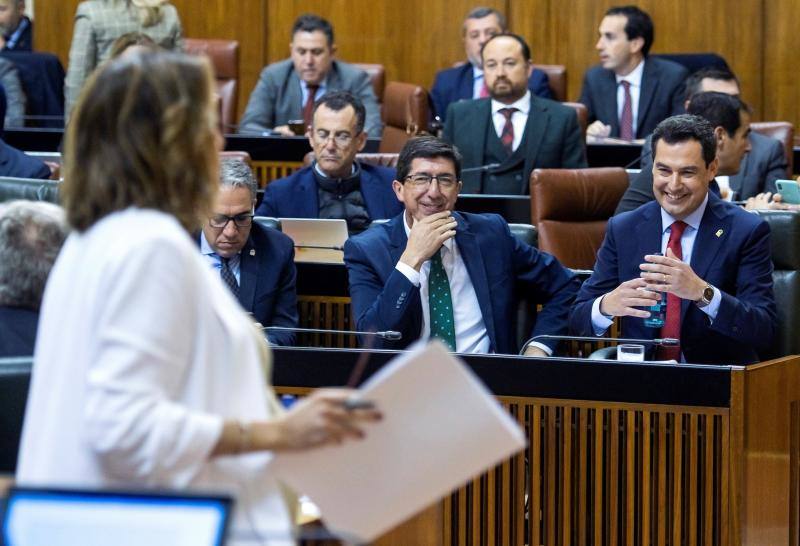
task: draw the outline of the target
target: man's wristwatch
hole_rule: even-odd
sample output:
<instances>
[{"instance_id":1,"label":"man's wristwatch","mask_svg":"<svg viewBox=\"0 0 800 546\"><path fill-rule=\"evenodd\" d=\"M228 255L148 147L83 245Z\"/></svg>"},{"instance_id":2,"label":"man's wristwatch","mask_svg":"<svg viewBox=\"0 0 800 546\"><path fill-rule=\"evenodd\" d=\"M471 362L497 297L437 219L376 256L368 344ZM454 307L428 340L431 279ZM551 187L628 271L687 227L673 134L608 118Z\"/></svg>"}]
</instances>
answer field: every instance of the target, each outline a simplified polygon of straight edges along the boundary
<instances>
[{"instance_id":1,"label":"man's wristwatch","mask_svg":"<svg viewBox=\"0 0 800 546\"><path fill-rule=\"evenodd\" d=\"M704 308L710 304L714 296L714 289L710 284L706 284L705 288L704 288L700 299L695 301L695 304L700 308Z\"/></svg>"}]
</instances>

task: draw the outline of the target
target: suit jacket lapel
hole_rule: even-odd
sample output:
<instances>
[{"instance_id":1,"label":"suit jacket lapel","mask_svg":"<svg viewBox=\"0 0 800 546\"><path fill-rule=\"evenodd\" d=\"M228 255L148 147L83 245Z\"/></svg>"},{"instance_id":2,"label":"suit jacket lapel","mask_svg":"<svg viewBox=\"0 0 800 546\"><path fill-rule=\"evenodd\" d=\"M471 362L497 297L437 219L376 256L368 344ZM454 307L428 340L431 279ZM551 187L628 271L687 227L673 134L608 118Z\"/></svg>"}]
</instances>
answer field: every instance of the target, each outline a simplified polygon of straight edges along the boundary
<instances>
[{"instance_id":1,"label":"suit jacket lapel","mask_svg":"<svg viewBox=\"0 0 800 546\"><path fill-rule=\"evenodd\" d=\"M730 217L724 209L723 201L709 192L709 198L693 247L690 265L692 269L701 279L705 279L711 265L714 261L718 252L725 244L730 232ZM691 303L689 300L682 300L682 319Z\"/></svg>"},{"instance_id":2,"label":"suit jacket lapel","mask_svg":"<svg viewBox=\"0 0 800 546\"><path fill-rule=\"evenodd\" d=\"M241 252L240 257L240 278L239 301L245 309L252 309L254 301L256 288L258 264L261 257L257 255L251 234Z\"/></svg>"},{"instance_id":3,"label":"suit jacket lapel","mask_svg":"<svg viewBox=\"0 0 800 546\"><path fill-rule=\"evenodd\" d=\"M452 213L458 223L456 230L456 235L455 239L477 297L485 325L490 341L492 350L496 350L497 344L492 304L484 262L480 248L476 239L476 235L471 232L468 225L460 214Z\"/></svg>"},{"instance_id":4,"label":"suit jacket lapel","mask_svg":"<svg viewBox=\"0 0 800 546\"><path fill-rule=\"evenodd\" d=\"M632 263L636 264L636 276L638 276L639 270L638 264L644 263L644 256L650 254L661 252L661 244L663 231L661 219L660 208L654 201L654 205L648 206L644 211L644 215L642 224L637 236L638 242L638 254ZM624 241L619 241L619 245L624 245Z\"/></svg>"},{"instance_id":5,"label":"suit jacket lapel","mask_svg":"<svg viewBox=\"0 0 800 546\"><path fill-rule=\"evenodd\" d=\"M472 65L468 62L459 69L456 93L457 93L455 100L468 99L472 99L474 84Z\"/></svg>"},{"instance_id":6,"label":"suit jacket lapel","mask_svg":"<svg viewBox=\"0 0 800 546\"><path fill-rule=\"evenodd\" d=\"M658 83L658 79L656 75L658 70L652 62L645 60L643 71L640 93L637 118L636 137L641 138L647 135L641 135L640 132L656 91L656 87Z\"/></svg>"},{"instance_id":7,"label":"suit jacket lapel","mask_svg":"<svg viewBox=\"0 0 800 546\"><path fill-rule=\"evenodd\" d=\"M394 224L390 226L390 253L392 266L398 263L407 243L407 237L405 231L404 222L403 218L405 211L389 222ZM412 314L410 322L411 330L409 335L414 336L410 339L415 339L419 336L422 326L422 311L420 298L416 297L410 304Z\"/></svg>"},{"instance_id":8,"label":"suit jacket lapel","mask_svg":"<svg viewBox=\"0 0 800 546\"><path fill-rule=\"evenodd\" d=\"M463 157L463 165L473 167L482 166L488 126L491 122L491 99L482 99L469 102L470 110L464 118L464 124L460 127L456 124L456 130L465 135L470 135L460 150ZM483 179L486 173L477 172L465 174L463 193L480 193Z\"/></svg>"},{"instance_id":9,"label":"suit jacket lapel","mask_svg":"<svg viewBox=\"0 0 800 546\"><path fill-rule=\"evenodd\" d=\"M298 119L302 117L303 106L302 101L302 91L299 77L296 72L292 69L291 76L288 80L285 97L284 107L286 110L288 119Z\"/></svg>"},{"instance_id":10,"label":"suit jacket lapel","mask_svg":"<svg viewBox=\"0 0 800 546\"><path fill-rule=\"evenodd\" d=\"M729 176L729 184L732 191L734 192L733 199L738 201L742 197L745 186L745 181L749 175L748 170L751 164L750 158L751 154L747 152L741 162L739 171L734 175Z\"/></svg>"},{"instance_id":11,"label":"suit jacket lapel","mask_svg":"<svg viewBox=\"0 0 800 546\"><path fill-rule=\"evenodd\" d=\"M381 180L375 180L371 173L362 168L360 176L360 187L370 219L386 217L386 210L383 199L384 192L379 191Z\"/></svg>"},{"instance_id":12,"label":"suit jacket lapel","mask_svg":"<svg viewBox=\"0 0 800 546\"><path fill-rule=\"evenodd\" d=\"M525 158L525 172L532 172L532 166L536 164L537 157L549 123L550 117L547 107L543 101L531 95L531 100L529 114L525 129L525 135L527 139ZM528 183L527 179L522 182L527 189Z\"/></svg>"},{"instance_id":13,"label":"suit jacket lapel","mask_svg":"<svg viewBox=\"0 0 800 546\"><path fill-rule=\"evenodd\" d=\"M610 70L604 70L599 81L599 96L604 98L598 102L598 106L602 106L603 111L598 111L595 116L600 119L606 119L611 120L611 135L619 134L619 122L617 110L617 85L614 73Z\"/></svg>"},{"instance_id":14,"label":"suit jacket lapel","mask_svg":"<svg viewBox=\"0 0 800 546\"><path fill-rule=\"evenodd\" d=\"M319 198L317 184L314 172L314 163L304 177L303 175L293 187L293 200L299 210L299 217L317 218L319 214Z\"/></svg>"}]
</instances>

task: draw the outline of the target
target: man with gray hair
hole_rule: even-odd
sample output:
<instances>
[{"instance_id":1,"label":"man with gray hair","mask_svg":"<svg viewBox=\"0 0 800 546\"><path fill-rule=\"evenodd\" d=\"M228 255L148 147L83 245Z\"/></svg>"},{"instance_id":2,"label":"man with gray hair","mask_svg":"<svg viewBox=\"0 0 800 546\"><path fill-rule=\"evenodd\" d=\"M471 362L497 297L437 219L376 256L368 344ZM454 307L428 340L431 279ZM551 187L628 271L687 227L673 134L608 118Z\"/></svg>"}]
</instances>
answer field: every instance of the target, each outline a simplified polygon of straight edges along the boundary
<instances>
[{"instance_id":1,"label":"man with gray hair","mask_svg":"<svg viewBox=\"0 0 800 546\"><path fill-rule=\"evenodd\" d=\"M239 159L222 159L220 166L220 186L212 214L205 223L199 238L201 252L210 265L215 269L245 310L253 315L255 320L265 326L298 327L298 318L296 300L296 272L294 264L294 248L291 239L277 230L253 223L253 214L256 197L256 182L252 171L246 163ZM269 341L276 345L290 345L294 343L294 333L278 332L268 334Z\"/></svg>"},{"instance_id":2,"label":"man with gray hair","mask_svg":"<svg viewBox=\"0 0 800 546\"><path fill-rule=\"evenodd\" d=\"M68 232L63 210L55 204L20 200L0 204L0 357L33 355L41 300L48 276Z\"/></svg>"},{"instance_id":3,"label":"man with gray hair","mask_svg":"<svg viewBox=\"0 0 800 546\"><path fill-rule=\"evenodd\" d=\"M457 66L439 71L436 75L431 94L434 112L443 122L449 104L459 100L485 98L490 95L484 79L481 56L482 46L493 36L508 31L506 17L496 9L485 7L475 7L466 15L462 28L462 38L467 58L467 62ZM528 87L533 95L545 98L552 99L547 75L539 69L534 69L528 80Z\"/></svg>"}]
</instances>

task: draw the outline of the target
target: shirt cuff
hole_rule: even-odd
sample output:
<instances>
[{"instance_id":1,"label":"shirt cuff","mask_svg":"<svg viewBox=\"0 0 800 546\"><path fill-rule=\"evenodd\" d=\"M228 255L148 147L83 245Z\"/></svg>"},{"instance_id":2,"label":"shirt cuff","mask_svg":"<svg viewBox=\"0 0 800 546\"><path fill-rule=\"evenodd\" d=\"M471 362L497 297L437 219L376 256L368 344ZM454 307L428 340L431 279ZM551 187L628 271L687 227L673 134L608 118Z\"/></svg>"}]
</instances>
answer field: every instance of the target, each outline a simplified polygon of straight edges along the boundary
<instances>
[{"instance_id":1,"label":"shirt cuff","mask_svg":"<svg viewBox=\"0 0 800 546\"><path fill-rule=\"evenodd\" d=\"M545 352L548 356L552 356L552 352L553 352L552 348L549 347L541 343L535 341L528 343L528 346L533 346L538 348Z\"/></svg>"},{"instance_id":2,"label":"shirt cuff","mask_svg":"<svg viewBox=\"0 0 800 546\"><path fill-rule=\"evenodd\" d=\"M396 265L396 269L408 279L414 286L419 287L420 285L420 273L410 266L402 262L398 262Z\"/></svg>"},{"instance_id":3,"label":"shirt cuff","mask_svg":"<svg viewBox=\"0 0 800 546\"><path fill-rule=\"evenodd\" d=\"M717 288L712 286L714 293L710 303L706 306L700 309L705 313L706 313L712 323L715 320L718 313L721 302L722 297L721 293Z\"/></svg>"},{"instance_id":4,"label":"shirt cuff","mask_svg":"<svg viewBox=\"0 0 800 546\"><path fill-rule=\"evenodd\" d=\"M602 314L600 310L600 305L604 296L600 296L595 300L592 306L591 315L592 327L596 336L602 336L613 323L613 320Z\"/></svg>"}]
</instances>

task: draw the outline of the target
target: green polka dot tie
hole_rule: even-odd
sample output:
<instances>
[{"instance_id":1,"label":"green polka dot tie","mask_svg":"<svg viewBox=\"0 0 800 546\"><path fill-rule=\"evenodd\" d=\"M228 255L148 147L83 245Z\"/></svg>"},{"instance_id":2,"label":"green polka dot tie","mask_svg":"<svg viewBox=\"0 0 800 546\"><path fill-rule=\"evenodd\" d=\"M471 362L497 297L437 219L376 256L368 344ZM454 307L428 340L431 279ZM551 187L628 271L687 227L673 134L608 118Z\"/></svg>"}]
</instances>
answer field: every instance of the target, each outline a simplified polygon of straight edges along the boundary
<instances>
[{"instance_id":1,"label":"green polka dot tie","mask_svg":"<svg viewBox=\"0 0 800 546\"><path fill-rule=\"evenodd\" d=\"M430 321L430 336L439 339L447 345L452 351L456 351L456 344L453 308L450 289L449 280L443 266L440 251L432 256L428 280Z\"/></svg>"}]
</instances>

